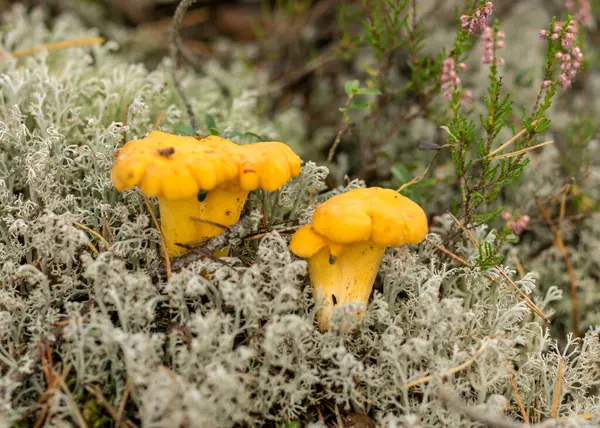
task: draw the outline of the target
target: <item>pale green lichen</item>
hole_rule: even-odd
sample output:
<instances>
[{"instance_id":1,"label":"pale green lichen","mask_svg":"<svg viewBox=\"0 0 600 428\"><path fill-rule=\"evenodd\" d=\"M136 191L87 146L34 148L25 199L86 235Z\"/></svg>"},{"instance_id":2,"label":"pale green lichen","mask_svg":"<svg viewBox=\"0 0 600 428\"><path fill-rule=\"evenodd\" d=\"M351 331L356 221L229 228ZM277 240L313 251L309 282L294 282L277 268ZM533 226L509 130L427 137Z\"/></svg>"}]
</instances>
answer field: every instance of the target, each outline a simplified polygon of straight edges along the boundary
<instances>
[{"instance_id":1,"label":"pale green lichen","mask_svg":"<svg viewBox=\"0 0 600 428\"><path fill-rule=\"evenodd\" d=\"M325 403L343 410L374 415L381 426L473 426L470 419L441 403L436 394L443 388L487 412L519 418L509 380L513 374L527 409L539 409L541 419L550 418L559 360L564 361L559 414L568 426L597 426L600 420L585 421L573 415L597 411L600 349L597 332L589 331L582 340L568 339L568 346L560 348L524 303L476 269L454 267L431 246L391 249L385 256L376 289L360 330L352 336L333 330L322 334L314 326L315 308L306 275L306 262L291 255L286 235L273 232L258 241L236 242L234 256L226 262L202 259L175 273L167 283L159 278L159 236L137 190L118 193L108 178L114 151L125 139L144 136L163 112L162 130L172 131L185 120L163 64L153 71L129 63L108 45L32 56L19 62L3 58L0 69L0 322L0 423L15 424L30 411L47 386L35 355L38 340L49 339L57 366L72 366L66 381L80 409L93 399L83 387L97 386L113 407L118 407L128 383L132 395L123 415L151 427L260 425L307 417ZM210 63L203 77L182 70L182 80L198 113L210 113L223 131L252 132L300 145L304 130L293 111L284 112L272 123L263 118L250 71L237 62L226 72ZM336 193L365 184L358 182L322 195L327 170L308 161L300 175L274 194L253 193L249 207L263 206L270 225L294 218L305 224L318 202ZM14 29L3 39L5 51L55 39L90 34L72 17L61 17L47 30L39 14L27 15L17 8L8 17ZM547 264L517 281L549 316L561 305L561 298ZM74 423L77 411L64 393L58 390L49 402L49 426ZM441 242L440 235L448 235L452 220L438 216L430 240ZM447 378L440 375L470 359L484 343L486 347L472 365ZM75 225L75 221L105 235L110 248ZM495 241L496 235L483 226L473 231L479 241ZM458 249L470 262L478 256L476 249L468 241ZM588 224L594 238L581 240L585 250L597 245L598 225ZM431 380L409 389L403 387L409 382L431 374ZM224 97L221 87L225 85L233 98ZM102 252L97 256L87 245L91 243ZM591 310L589 324L599 322Z\"/></svg>"}]
</instances>

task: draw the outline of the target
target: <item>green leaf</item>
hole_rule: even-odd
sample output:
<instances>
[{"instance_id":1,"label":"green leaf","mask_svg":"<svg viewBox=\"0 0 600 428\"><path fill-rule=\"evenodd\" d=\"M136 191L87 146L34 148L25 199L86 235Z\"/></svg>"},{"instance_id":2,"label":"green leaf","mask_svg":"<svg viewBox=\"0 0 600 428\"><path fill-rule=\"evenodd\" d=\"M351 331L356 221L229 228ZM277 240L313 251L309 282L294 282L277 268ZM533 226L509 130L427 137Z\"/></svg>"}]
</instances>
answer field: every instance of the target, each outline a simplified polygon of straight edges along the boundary
<instances>
[{"instance_id":1,"label":"green leaf","mask_svg":"<svg viewBox=\"0 0 600 428\"><path fill-rule=\"evenodd\" d=\"M211 135L213 135L220 136L221 132L216 128L212 127L209 131Z\"/></svg>"},{"instance_id":2,"label":"green leaf","mask_svg":"<svg viewBox=\"0 0 600 428\"><path fill-rule=\"evenodd\" d=\"M204 117L205 118L205 122L208 129L216 129L217 127L216 122L213 116L208 113L206 113Z\"/></svg>"},{"instance_id":3,"label":"green leaf","mask_svg":"<svg viewBox=\"0 0 600 428\"><path fill-rule=\"evenodd\" d=\"M366 88L359 88L356 92L357 95L381 95L381 91L375 88L370 88L364 87Z\"/></svg>"},{"instance_id":4,"label":"green leaf","mask_svg":"<svg viewBox=\"0 0 600 428\"><path fill-rule=\"evenodd\" d=\"M356 94L356 93L359 88L360 84L358 80L350 80L352 81L347 81L345 84L345 90L346 94L350 97Z\"/></svg>"},{"instance_id":5,"label":"green leaf","mask_svg":"<svg viewBox=\"0 0 600 428\"><path fill-rule=\"evenodd\" d=\"M196 132L191 126L183 124L179 124L174 127L174 133L178 135L189 136L197 136Z\"/></svg>"},{"instance_id":6,"label":"green leaf","mask_svg":"<svg viewBox=\"0 0 600 428\"><path fill-rule=\"evenodd\" d=\"M447 132L448 135L452 138L453 142L457 142L458 140L458 139L450 130L448 126L440 126L440 128Z\"/></svg>"},{"instance_id":7,"label":"green leaf","mask_svg":"<svg viewBox=\"0 0 600 428\"><path fill-rule=\"evenodd\" d=\"M349 107L351 109L365 109L369 108L369 102L365 100L353 99L350 104Z\"/></svg>"}]
</instances>

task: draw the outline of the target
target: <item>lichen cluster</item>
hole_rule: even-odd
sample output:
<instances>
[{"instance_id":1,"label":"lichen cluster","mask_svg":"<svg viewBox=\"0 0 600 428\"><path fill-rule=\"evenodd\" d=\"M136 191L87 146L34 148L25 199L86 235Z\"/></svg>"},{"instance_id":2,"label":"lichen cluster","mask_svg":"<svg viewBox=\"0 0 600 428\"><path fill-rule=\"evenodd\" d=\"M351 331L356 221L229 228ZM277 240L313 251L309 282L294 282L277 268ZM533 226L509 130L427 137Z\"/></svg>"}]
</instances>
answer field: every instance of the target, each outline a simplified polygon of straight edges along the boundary
<instances>
[{"instance_id":1,"label":"lichen cluster","mask_svg":"<svg viewBox=\"0 0 600 428\"><path fill-rule=\"evenodd\" d=\"M244 215L255 219L249 238L231 242L234 256L223 260L200 259L163 280L159 235L137 189L118 192L109 178L115 151L131 138L140 138L156 128L171 133L186 119L164 63L152 72L121 57L110 42L100 46L37 54L22 60L0 59L0 426L30 426L46 405L48 426L71 426L82 416L90 426L113 426L99 394L116 410L128 395L121 417L145 427L275 426L298 420L316 427L333 422L332 415L368 414L382 426L473 426L472 419L440 401L439 392L452 394L485 413L521 419L511 383L513 378L525 407L536 409L542 420L551 417L558 370L563 374L557 415L566 426L598 426L600 342L594 330L560 348L543 323L500 277L515 273L505 266L487 271L457 266L430 244L387 249L375 288L359 330L349 334L335 328L322 332L315 327L316 309L307 275L307 262L289 252L289 234L272 232L253 240L265 217L270 227L291 218L308 225L317 204L336 194L365 185L359 181L323 194L326 168L307 161L299 174L277 192L253 192ZM272 123L266 120L252 86L240 90L240 82L251 82L255 73L236 61L226 73L215 72L219 65L207 62L204 76L182 71L182 81L197 113L211 112L239 144L257 141L246 132L298 146L304 135L294 110L283 111ZM13 29L0 48L9 51L52 39L92 35L71 15L60 16L47 28L41 15L16 8L8 15ZM564 305L549 261L531 267L542 274L528 273L517 282L550 318ZM49 368L45 349L53 358L52 370L64 374L64 384L38 402L49 386L42 367ZM438 215L428 239L437 244L450 234L451 218ZM582 254L592 254L600 235L597 224L589 224L590 235L581 239ZM473 230L479 242L495 242L497 235L483 226ZM469 241L457 250L470 263L480 255ZM598 323L597 312L590 311L585 325ZM589 421L575 416L596 411ZM599 294L583 283L592 300Z\"/></svg>"}]
</instances>

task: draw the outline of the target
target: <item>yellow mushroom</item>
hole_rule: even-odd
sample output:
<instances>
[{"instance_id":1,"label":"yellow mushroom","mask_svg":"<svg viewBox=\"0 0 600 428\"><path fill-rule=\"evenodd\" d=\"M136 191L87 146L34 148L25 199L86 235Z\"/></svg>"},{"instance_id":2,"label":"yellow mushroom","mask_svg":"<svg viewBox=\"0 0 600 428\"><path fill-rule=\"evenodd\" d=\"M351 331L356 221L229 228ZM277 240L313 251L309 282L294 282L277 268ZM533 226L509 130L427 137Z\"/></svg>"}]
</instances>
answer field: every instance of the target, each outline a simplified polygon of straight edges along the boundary
<instances>
[{"instance_id":1,"label":"yellow mushroom","mask_svg":"<svg viewBox=\"0 0 600 428\"><path fill-rule=\"evenodd\" d=\"M421 207L411 200L392 190L374 187L355 189L333 197L317 207L312 218L312 224L308 224L299 229L292 238L290 248L297 256L309 259L308 266L314 296L320 308L317 314L317 323L321 330L329 329L334 308L354 301L361 304L355 318L357 325L363 315L386 247L420 243L424 239L428 231L427 218Z\"/></svg>"},{"instance_id":2,"label":"yellow mushroom","mask_svg":"<svg viewBox=\"0 0 600 428\"><path fill-rule=\"evenodd\" d=\"M259 187L267 191L274 191L300 172L301 159L287 146L279 142L264 142L241 146L217 136L200 139L154 131L144 138L127 142L116 154L116 159L111 172L112 181L119 191L138 186L146 196L158 198L163 238L171 256L179 255L184 249L176 244L197 241L219 235L223 230L222 226L230 226L238 221L249 192Z\"/></svg>"}]
</instances>

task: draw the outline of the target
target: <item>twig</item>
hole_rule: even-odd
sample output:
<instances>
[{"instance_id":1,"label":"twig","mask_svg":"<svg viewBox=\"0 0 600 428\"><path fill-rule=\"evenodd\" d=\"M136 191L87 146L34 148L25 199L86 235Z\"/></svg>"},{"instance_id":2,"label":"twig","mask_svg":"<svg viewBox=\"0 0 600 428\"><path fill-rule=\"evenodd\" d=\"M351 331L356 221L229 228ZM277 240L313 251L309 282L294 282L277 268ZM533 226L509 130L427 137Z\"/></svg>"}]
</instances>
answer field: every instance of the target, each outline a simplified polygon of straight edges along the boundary
<instances>
[{"instance_id":1,"label":"twig","mask_svg":"<svg viewBox=\"0 0 600 428\"><path fill-rule=\"evenodd\" d=\"M545 315L537 305L525 294L519 288L505 273L500 270L497 271L509 282L519 295L523 298L526 305L533 311L548 323L550 322L549 318ZM471 269L475 269L475 266L467 262L452 252L444 248L427 238L425 238L425 241L454 260ZM482 272L488 279L504 288L504 289L510 292L512 291L497 278L486 272ZM517 299L519 298L513 293Z\"/></svg>"},{"instance_id":2,"label":"twig","mask_svg":"<svg viewBox=\"0 0 600 428\"><path fill-rule=\"evenodd\" d=\"M561 357L558 364L558 371L554 393L552 403L551 417L555 418L557 417L559 402L560 404L561 389L562 379L563 365L563 361Z\"/></svg>"},{"instance_id":3,"label":"twig","mask_svg":"<svg viewBox=\"0 0 600 428\"><path fill-rule=\"evenodd\" d=\"M249 216L243 218L237 223L225 229L225 231L218 235L206 240L205 246L194 248L189 251L174 259L172 265L172 270L177 271L187 266L195 261L206 257L214 252L227 246L230 240L235 239L243 238L245 233L252 227L252 218Z\"/></svg>"},{"instance_id":4,"label":"twig","mask_svg":"<svg viewBox=\"0 0 600 428\"><path fill-rule=\"evenodd\" d=\"M493 156L501 151L505 148L512 144L519 138L524 135L527 131L527 129L525 128L501 145L496 149L487 154L488 158ZM542 119L538 119L538 120L532 122L532 126L536 126L539 122Z\"/></svg>"},{"instance_id":5,"label":"twig","mask_svg":"<svg viewBox=\"0 0 600 428\"><path fill-rule=\"evenodd\" d=\"M63 49L73 47L77 47L88 46L102 43L105 39L101 37L93 37L89 38L69 40L46 44L27 49L10 52L13 57L21 57L30 55L38 52L45 51L50 51Z\"/></svg>"},{"instance_id":6,"label":"twig","mask_svg":"<svg viewBox=\"0 0 600 428\"><path fill-rule=\"evenodd\" d=\"M165 273L167 281L171 278L171 265L170 258L159 223L156 217L148 199L142 192L141 194L145 204L150 214L154 224L157 229L160 236L160 240L161 248L163 252L165 263Z\"/></svg>"},{"instance_id":7,"label":"twig","mask_svg":"<svg viewBox=\"0 0 600 428\"><path fill-rule=\"evenodd\" d=\"M87 425L78 407L76 402L71 393L62 376L58 375L58 383L60 384L61 388L64 392L66 394L67 400L75 415L75 418L80 428L87 428Z\"/></svg>"},{"instance_id":8,"label":"twig","mask_svg":"<svg viewBox=\"0 0 600 428\"><path fill-rule=\"evenodd\" d=\"M327 160L331 163L334 157L335 152L341 141L341 139L345 131L345 128L349 120L348 109L353 97L349 95L344 107L343 117L341 122L333 144L330 149Z\"/></svg>"},{"instance_id":9,"label":"twig","mask_svg":"<svg viewBox=\"0 0 600 428\"><path fill-rule=\"evenodd\" d=\"M27 358L23 358L18 364L18 370L8 376L9 380L13 382L22 383L30 376L33 374L33 369L30 373L22 370L25 366L32 368L40 364L42 357L42 349L37 346L35 346ZM57 341L59 338L64 326L60 326L54 327L51 334L54 337L48 338L45 339L51 344ZM0 395L5 393L5 389L4 388L0 388Z\"/></svg>"},{"instance_id":10,"label":"twig","mask_svg":"<svg viewBox=\"0 0 600 428\"><path fill-rule=\"evenodd\" d=\"M417 176L410 181L400 186L397 190L398 193L400 193L405 189L412 185L416 184L423 180L428 173L436 158L440 151L436 151L436 152L428 165L422 175L418 176Z\"/></svg>"},{"instance_id":11,"label":"twig","mask_svg":"<svg viewBox=\"0 0 600 428\"><path fill-rule=\"evenodd\" d=\"M477 351L473 357L461 364L441 374L436 376L437 377L445 378L465 369L474 363L480 355L484 352L486 348L492 340L492 337L488 337ZM401 389L407 389L428 382L435 377L433 375L429 375L415 380L401 386Z\"/></svg>"},{"instance_id":12,"label":"twig","mask_svg":"<svg viewBox=\"0 0 600 428\"><path fill-rule=\"evenodd\" d=\"M189 218L193 221L201 222L202 223L219 228L224 230L228 228L228 226L209 220L203 219L193 216L192 216Z\"/></svg>"},{"instance_id":13,"label":"twig","mask_svg":"<svg viewBox=\"0 0 600 428\"><path fill-rule=\"evenodd\" d=\"M499 269L498 271L502 277L508 281L511 285L523 299L529 308L530 307L537 314L548 323L551 322L536 304L519 288L516 284L506 273ZM494 277L490 276L490 278L495 279Z\"/></svg>"},{"instance_id":14,"label":"twig","mask_svg":"<svg viewBox=\"0 0 600 428\"><path fill-rule=\"evenodd\" d=\"M529 424L529 419L520 395L514 378L514 374L511 374L510 381L518 406L524 421L527 424Z\"/></svg>"},{"instance_id":15,"label":"twig","mask_svg":"<svg viewBox=\"0 0 600 428\"><path fill-rule=\"evenodd\" d=\"M302 226L300 225L296 226L292 226L278 229L273 229L269 231L260 233L246 237L244 239L245 241L256 240L260 239L269 234L275 231L279 233L287 233L292 232L297 230Z\"/></svg>"},{"instance_id":16,"label":"twig","mask_svg":"<svg viewBox=\"0 0 600 428\"><path fill-rule=\"evenodd\" d=\"M533 146L529 147L509 153L495 156L486 158L489 161L498 160L516 156L521 155L528 152L536 149L553 143L553 141L545 141L547 142L540 143Z\"/></svg>"},{"instance_id":17,"label":"twig","mask_svg":"<svg viewBox=\"0 0 600 428\"><path fill-rule=\"evenodd\" d=\"M132 388L130 380L128 379L126 383L122 398L117 413L116 423L119 424L121 420L131 389Z\"/></svg>"},{"instance_id":18,"label":"twig","mask_svg":"<svg viewBox=\"0 0 600 428\"><path fill-rule=\"evenodd\" d=\"M190 102L185 94L182 86L176 75L177 54L179 51L179 30L186 12L191 5L195 3L196 0L182 0L178 6L173 17L170 39L169 54L170 52L172 78L175 86L181 97L184 103L192 127L196 132L198 128L198 123L194 113Z\"/></svg>"},{"instance_id":19,"label":"twig","mask_svg":"<svg viewBox=\"0 0 600 428\"><path fill-rule=\"evenodd\" d=\"M479 244L471 232L456 218L453 214L448 211L447 212L455 223L463 230L469 239L478 250L479 248Z\"/></svg>"},{"instance_id":20,"label":"twig","mask_svg":"<svg viewBox=\"0 0 600 428\"><path fill-rule=\"evenodd\" d=\"M335 408L334 406L335 412L336 420L338 428L344 428L344 424L342 418L337 404L335 404Z\"/></svg>"},{"instance_id":21,"label":"twig","mask_svg":"<svg viewBox=\"0 0 600 428\"><path fill-rule=\"evenodd\" d=\"M106 240L102 235L95 231L80 223L76 222L72 222L73 225L91 234L100 240L101 242L105 247L107 250L110 246Z\"/></svg>"},{"instance_id":22,"label":"twig","mask_svg":"<svg viewBox=\"0 0 600 428\"><path fill-rule=\"evenodd\" d=\"M449 250L446 249L442 247L428 238L425 238L425 241L454 260L467 267L473 269L475 266L467 262L463 259Z\"/></svg>"},{"instance_id":23,"label":"twig","mask_svg":"<svg viewBox=\"0 0 600 428\"><path fill-rule=\"evenodd\" d=\"M552 232L554 245L557 246L562 256L568 273L569 281L569 286L571 297L573 310L572 311L572 317L573 331L576 337L580 337L579 316L579 303L577 293L576 277L565 245L559 229L557 229L551 220L547 211L540 199L538 195L536 195L536 201L540 212L544 220ZM564 206L567 193L566 191L561 202L561 218L564 218ZM563 223L559 218L559 226Z\"/></svg>"},{"instance_id":24,"label":"twig","mask_svg":"<svg viewBox=\"0 0 600 428\"><path fill-rule=\"evenodd\" d=\"M136 425L132 422L128 420L125 422L121 422L121 417L117 411L107 400L102 393L97 387L93 387L85 386L85 389L98 400L99 403L103 405L106 410L113 419L117 427L135 427Z\"/></svg>"},{"instance_id":25,"label":"twig","mask_svg":"<svg viewBox=\"0 0 600 428\"><path fill-rule=\"evenodd\" d=\"M159 129L159 128L163 121L165 116L165 111L161 111L159 115L158 115L154 125L154 128L152 129Z\"/></svg>"}]
</instances>

